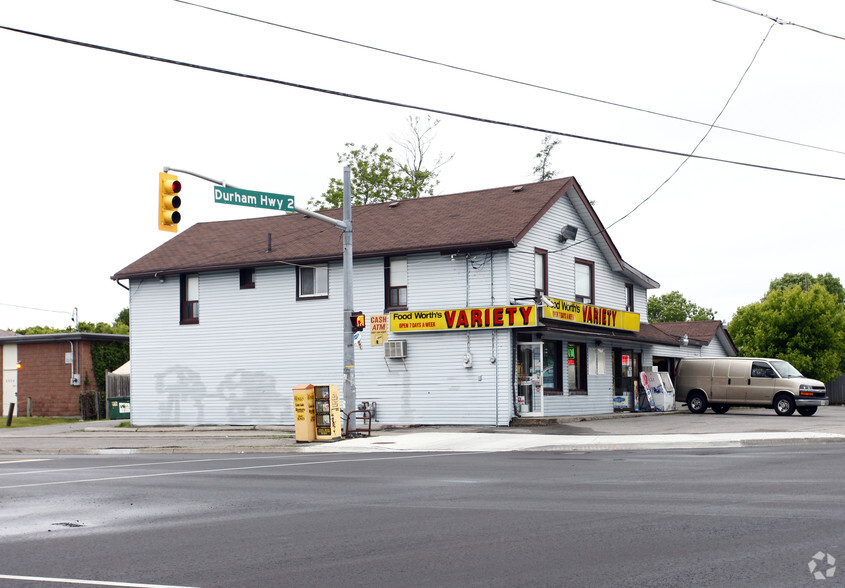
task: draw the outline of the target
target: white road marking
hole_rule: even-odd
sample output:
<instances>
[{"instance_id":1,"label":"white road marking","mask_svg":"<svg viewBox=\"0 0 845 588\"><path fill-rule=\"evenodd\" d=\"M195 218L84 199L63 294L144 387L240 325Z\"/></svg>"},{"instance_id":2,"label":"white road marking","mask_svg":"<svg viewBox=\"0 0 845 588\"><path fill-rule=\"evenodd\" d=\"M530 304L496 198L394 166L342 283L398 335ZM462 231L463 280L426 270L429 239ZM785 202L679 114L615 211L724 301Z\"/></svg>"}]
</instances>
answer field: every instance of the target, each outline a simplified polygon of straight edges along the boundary
<instances>
[{"instance_id":1,"label":"white road marking","mask_svg":"<svg viewBox=\"0 0 845 588\"><path fill-rule=\"evenodd\" d=\"M65 584L73 584L93 586L103 586L129 588L197 588L188 586L176 585L168 585L141 583L90 580L63 578L54 578L46 577L26 576L8 575L0 574L0 579L23 581L42 582Z\"/></svg>"},{"instance_id":2,"label":"white road marking","mask_svg":"<svg viewBox=\"0 0 845 588\"><path fill-rule=\"evenodd\" d=\"M39 474L72 471L78 471L138 467L168 464L201 463L206 462L257 459L280 459L285 455L268 455L266 456L253 456L245 457L243 456L218 458L186 459L181 460L122 464L98 466L92 466L69 468L61 468L38 470L29 470L9 472L0 472L0 477L29 474ZM51 461L52 459L45 458L39 459L22 459L17 461Z\"/></svg>"},{"instance_id":3,"label":"white road marking","mask_svg":"<svg viewBox=\"0 0 845 588\"><path fill-rule=\"evenodd\" d=\"M325 464L348 463L408 459L429 458L468 455L472 453L451 453L431 453L415 455L398 455L356 459L339 459L304 462L220 468L205 470L193 470L120 476L74 480L54 481L1 486L0 489L12 489L83 483L101 482L134 479L199 474L203 474L262 469L320 465Z\"/></svg>"}]
</instances>

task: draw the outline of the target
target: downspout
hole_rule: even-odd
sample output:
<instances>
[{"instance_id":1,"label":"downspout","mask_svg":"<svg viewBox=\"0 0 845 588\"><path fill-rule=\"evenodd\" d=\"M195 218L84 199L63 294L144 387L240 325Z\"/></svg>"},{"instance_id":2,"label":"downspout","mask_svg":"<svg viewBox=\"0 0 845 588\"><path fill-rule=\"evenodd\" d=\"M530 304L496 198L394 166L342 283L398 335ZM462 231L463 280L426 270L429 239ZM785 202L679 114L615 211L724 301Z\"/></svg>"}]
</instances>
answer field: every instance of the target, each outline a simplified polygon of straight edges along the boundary
<instances>
[{"instance_id":1,"label":"downspout","mask_svg":"<svg viewBox=\"0 0 845 588\"><path fill-rule=\"evenodd\" d=\"M517 397L517 389L516 382L517 378L516 373L518 359L517 354L516 335L514 329L508 329L509 339L509 343L511 351L510 356L511 360L510 373L512 396L512 408L514 416L519 416ZM506 265L506 286L507 301L511 301L511 293L510 289L511 283L511 250L507 250Z\"/></svg>"},{"instance_id":2,"label":"downspout","mask_svg":"<svg viewBox=\"0 0 845 588\"><path fill-rule=\"evenodd\" d=\"M494 388L495 392L494 396L495 408L495 426L499 427L499 372L497 362L497 329L491 329L491 341L492 351L490 360L494 369ZM494 251L490 249L490 300L491 306L495 306L494 281Z\"/></svg>"},{"instance_id":3,"label":"downspout","mask_svg":"<svg viewBox=\"0 0 845 588\"><path fill-rule=\"evenodd\" d=\"M75 350L73 341L69 341L71 348L71 382L73 381L73 376L76 372L75 371L75 361L74 356L75 358L74 352Z\"/></svg>"},{"instance_id":4,"label":"downspout","mask_svg":"<svg viewBox=\"0 0 845 588\"><path fill-rule=\"evenodd\" d=\"M465 259L465 308L468 308L470 303L470 295L469 291L470 285L469 277L470 259L470 254L467 252ZM470 336L470 329L467 329L466 334L466 353L464 357L464 366L468 368L472 365L471 343Z\"/></svg>"}]
</instances>

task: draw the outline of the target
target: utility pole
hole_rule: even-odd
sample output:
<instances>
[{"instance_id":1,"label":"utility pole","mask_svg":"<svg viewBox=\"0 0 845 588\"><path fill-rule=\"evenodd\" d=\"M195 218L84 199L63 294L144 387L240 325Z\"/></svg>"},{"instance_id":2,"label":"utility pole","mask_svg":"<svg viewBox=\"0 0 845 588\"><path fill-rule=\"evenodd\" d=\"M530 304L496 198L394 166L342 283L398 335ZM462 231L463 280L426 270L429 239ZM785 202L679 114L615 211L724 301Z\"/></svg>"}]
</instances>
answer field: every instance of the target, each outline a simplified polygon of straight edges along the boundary
<instances>
[{"instance_id":1,"label":"utility pole","mask_svg":"<svg viewBox=\"0 0 845 588\"><path fill-rule=\"evenodd\" d=\"M344 331L343 341L344 347L344 365L343 390L345 410L347 415L346 434L348 436L356 431L356 420L348 417L357 407L355 375L354 341L351 320L353 309L353 258L351 204L351 172L349 167L345 166L343 172L343 267L344 301L343 317Z\"/></svg>"}]
</instances>

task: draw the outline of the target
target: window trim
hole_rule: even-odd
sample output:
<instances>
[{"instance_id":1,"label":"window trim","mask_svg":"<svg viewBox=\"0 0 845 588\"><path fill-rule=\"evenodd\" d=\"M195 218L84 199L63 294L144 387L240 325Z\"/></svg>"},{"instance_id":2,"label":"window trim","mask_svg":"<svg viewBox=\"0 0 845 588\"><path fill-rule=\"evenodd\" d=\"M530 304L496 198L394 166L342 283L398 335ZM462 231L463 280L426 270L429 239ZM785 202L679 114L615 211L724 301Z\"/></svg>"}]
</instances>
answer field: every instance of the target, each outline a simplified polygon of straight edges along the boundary
<instances>
[{"instance_id":1,"label":"window trim","mask_svg":"<svg viewBox=\"0 0 845 588\"><path fill-rule=\"evenodd\" d=\"M329 295L328 263L321 264L306 264L296 266L296 300L328 299ZM302 282L301 273L303 269L311 269L315 270L314 283L316 291L317 286L316 271L324 268L326 272L326 289L325 293L319 292L312 294L302 294L301 290Z\"/></svg>"},{"instance_id":2,"label":"window trim","mask_svg":"<svg viewBox=\"0 0 845 588\"><path fill-rule=\"evenodd\" d=\"M407 310L407 270L408 260L407 256L384 257L384 273L385 295L385 307L386 311L394 311ZM391 264L394 259L405 259L405 281L404 285L392 286L390 281L391 273ZM394 290L400 291L404 289L405 293L405 305L391 305L391 295Z\"/></svg>"},{"instance_id":3,"label":"window trim","mask_svg":"<svg viewBox=\"0 0 845 588\"><path fill-rule=\"evenodd\" d=\"M570 396L584 396L588 395L588 385L587 380L588 374L587 367L588 361L587 354L588 352L586 343L572 342L567 342L567 369L569 369L569 355L568 350L570 346L579 348L581 352L581 365L575 364L578 375L581 381L581 387L574 389L571 380L567 376L567 391Z\"/></svg>"},{"instance_id":4,"label":"window trim","mask_svg":"<svg viewBox=\"0 0 845 588\"><path fill-rule=\"evenodd\" d=\"M244 289L251 289L255 288L255 267L250 267L248 268L240 268L239 273L239 288L243 290Z\"/></svg>"},{"instance_id":5,"label":"window trim","mask_svg":"<svg viewBox=\"0 0 845 588\"><path fill-rule=\"evenodd\" d=\"M574 291L576 302L593 305L596 305L595 296L595 263L584 259L575 258L574 262L573 271L575 272L575 266L580 265L588 267L590 271L590 301L585 303L584 296L578 295L577 282L577 273L576 275Z\"/></svg>"},{"instance_id":6,"label":"window trim","mask_svg":"<svg viewBox=\"0 0 845 588\"><path fill-rule=\"evenodd\" d=\"M199 273L186 273L180 275L180 324L199 324ZM196 276L197 286L197 300L188 300L188 281L191 276Z\"/></svg>"},{"instance_id":7,"label":"window trim","mask_svg":"<svg viewBox=\"0 0 845 588\"><path fill-rule=\"evenodd\" d=\"M538 294L547 295L548 293L549 276L548 267L548 250L538 248L534 248L534 286L535 296ZM537 288L537 262L538 258L542 258L542 265L543 279L542 290Z\"/></svg>"}]
</instances>

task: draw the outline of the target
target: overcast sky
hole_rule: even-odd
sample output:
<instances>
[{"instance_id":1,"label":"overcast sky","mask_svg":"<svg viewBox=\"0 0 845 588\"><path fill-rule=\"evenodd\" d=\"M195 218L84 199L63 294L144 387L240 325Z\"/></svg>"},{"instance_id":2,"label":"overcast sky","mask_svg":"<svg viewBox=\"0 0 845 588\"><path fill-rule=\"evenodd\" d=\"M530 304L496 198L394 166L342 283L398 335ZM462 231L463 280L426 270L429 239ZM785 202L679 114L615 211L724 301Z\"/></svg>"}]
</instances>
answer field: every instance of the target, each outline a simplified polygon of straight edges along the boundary
<instances>
[{"instance_id":1,"label":"overcast sky","mask_svg":"<svg viewBox=\"0 0 845 588\"><path fill-rule=\"evenodd\" d=\"M736 0L735 5L782 20L769 32L773 20L709 0L559 0L547 2L279 2L208 0L203 4L253 18L557 90L553 92L370 50L169 0L4 0L0 8L0 25L148 55L346 93L576 135L689 153L709 127L569 96L565 92L711 124L722 109L766 36L758 55L717 125L817 147L816 149L714 128L698 150L698 155L831 176L845 177L845 41L803 27L845 37L845 3L834 1ZM0 202L0 329L39 325L67 327L75 307L81 321L110 323L129 302L128 293L109 277L174 235L156 230L158 173L164 166L187 169L246 188L294 195L299 206L325 191L330 178L343 174L337 156L346 142L387 147L407 130L407 116L427 114L408 107L388 106L81 47L0 29L0 170L3 192ZM760 300L772 279L789 272L829 273L845 278L842 231L845 220L845 181L692 159L645 204L609 230L624 260L662 285L653 295L675 290L729 322L738 307ZM455 155L441 173L438 195L529 182L544 133L436 114L441 121L432 151ZM683 161L682 157L563 137L550 162L560 176L575 176L606 226L625 215L666 181ZM210 182L183 175L181 232L193 223L274 214L255 209L214 203Z\"/></svg>"}]
</instances>

